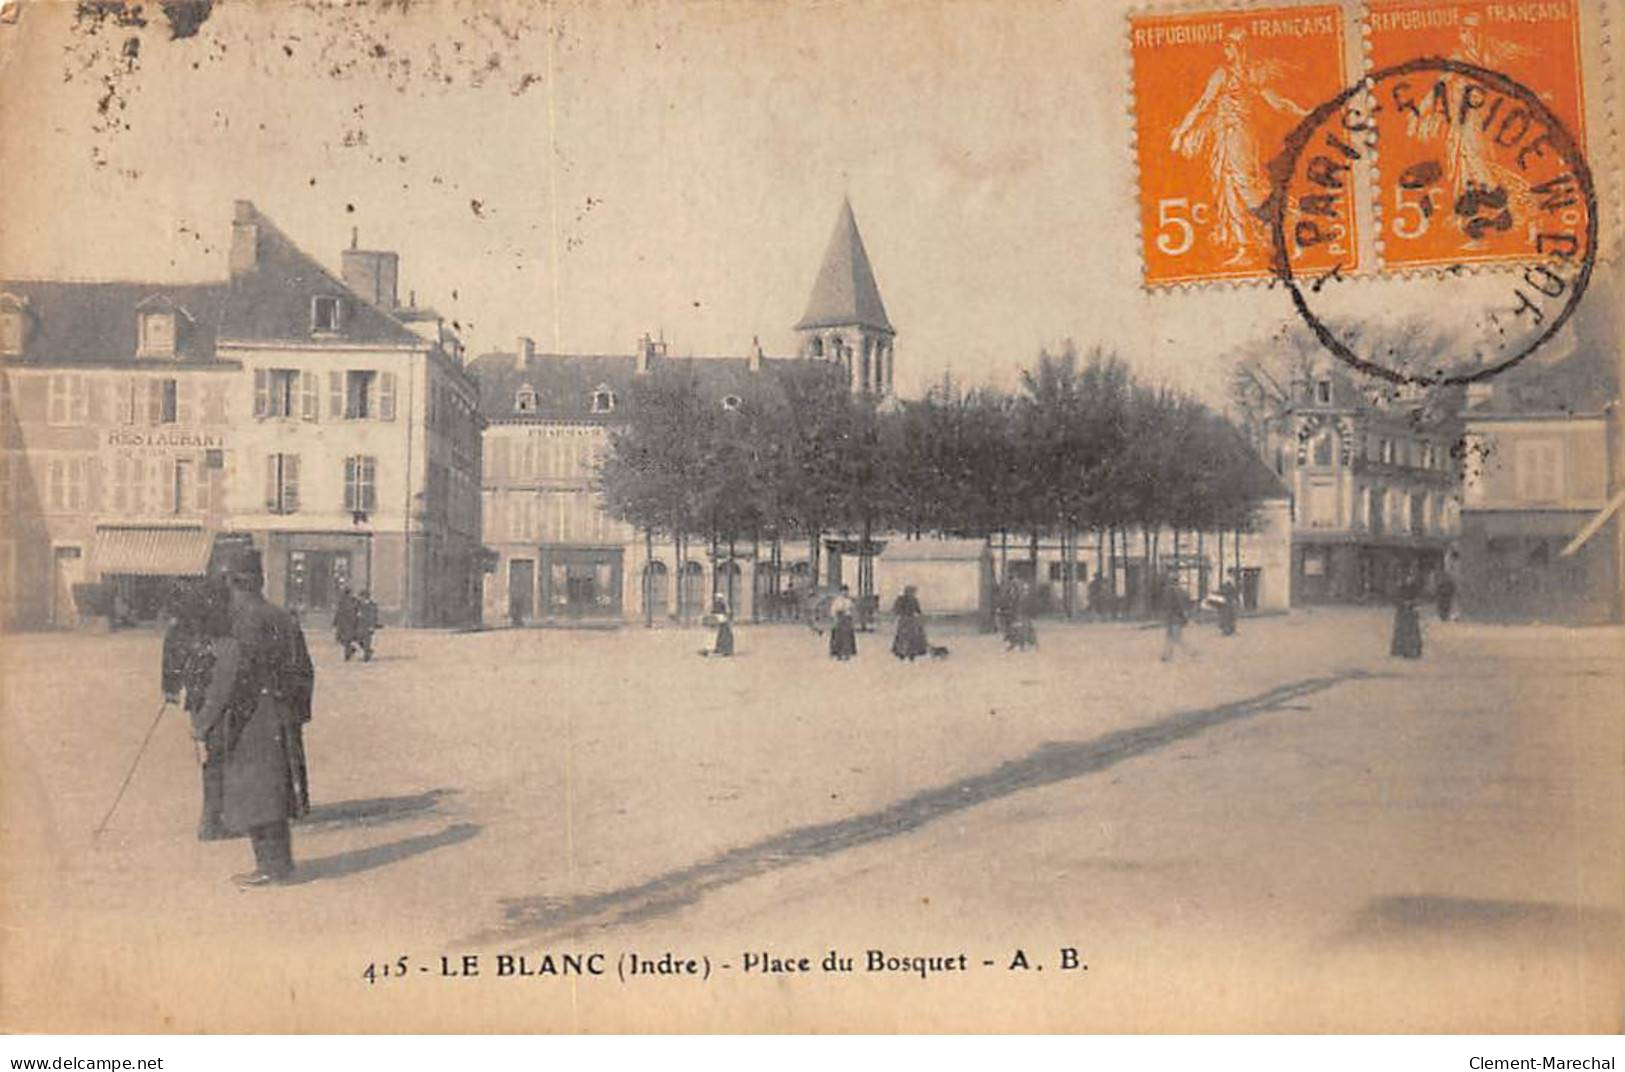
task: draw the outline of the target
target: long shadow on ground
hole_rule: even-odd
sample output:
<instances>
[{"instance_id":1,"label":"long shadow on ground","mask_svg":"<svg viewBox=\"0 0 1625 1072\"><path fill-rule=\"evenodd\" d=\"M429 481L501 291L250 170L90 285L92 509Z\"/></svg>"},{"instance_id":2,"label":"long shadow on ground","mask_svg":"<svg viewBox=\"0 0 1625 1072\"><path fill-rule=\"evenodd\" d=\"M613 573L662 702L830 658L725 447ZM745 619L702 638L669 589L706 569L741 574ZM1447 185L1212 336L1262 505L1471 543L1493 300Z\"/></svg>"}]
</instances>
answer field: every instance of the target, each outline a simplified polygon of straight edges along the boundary
<instances>
[{"instance_id":1,"label":"long shadow on ground","mask_svg":"<svg viewBox=\"0 0 1625 1072\"><path fill-rule=\"evenodd\" d=\"M458 791L454 789L436 788L419 793L388 797L367 798L312 805L308 814L298 821L298 828L317 831L333 828L369 826L420 818L426 814L438 812L443 799L455 795Z\"/></svg>"},{"instance_id":2,"label":"long shadow on ground","mask_svg":"<svg viewBox=\"0 0 1625 1072\"><path fill-rule=\"evenodd\" d=\"M562 900L543 896L502 899L503 921L491 932L474 939L475 943L545 932L590 921L602 925L631 923L665 915L696 902L708 892L811 859L829 857L854 848L910 833L937 819L1016 793L1091 774L1222 725L1271 711L1290 709L1295 702L1350 680L1372 677L1363 670L1293 682L1228 704L1177 713L1146 725L1077 742L1047 743L1023 757L978 774L918 793L879 810L831 822L796 828L627 887Z\"/></svg>"},{"instance_id":3,"label":"long shadow on ground","mask_svg":"<svg viewBox=\"0 0 1625 1072\"><path fill-rule=\"evenodd\" d=\"M321 880L341 877L394 863L406 858L471 839L481 832L482 826L472 823L457 823L431 834L414 836L366 848L300 862L288 884L298 885Z\"/></svg>"}]
</instances>

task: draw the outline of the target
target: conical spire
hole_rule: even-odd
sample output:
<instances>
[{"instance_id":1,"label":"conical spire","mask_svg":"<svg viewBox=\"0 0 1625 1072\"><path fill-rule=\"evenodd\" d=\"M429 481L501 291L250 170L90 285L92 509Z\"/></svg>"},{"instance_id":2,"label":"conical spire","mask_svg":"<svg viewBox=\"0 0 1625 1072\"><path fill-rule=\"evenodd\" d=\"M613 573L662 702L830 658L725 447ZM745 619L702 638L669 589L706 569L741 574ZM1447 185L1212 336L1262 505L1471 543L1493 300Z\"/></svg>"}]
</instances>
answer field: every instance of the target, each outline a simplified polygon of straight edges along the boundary
<instances>
[{"instance_id":1,"label":"conical spire","mask_svg":"<svg viewBox=\"0 0 1625 1072\"><path fill-rule=\"evenodd\" d=\"M849 199L844 199L805 313L795 327L800 330L847 326L858 326L891 333L893 329L887 316Z\"/></svg>"}]
</instances>

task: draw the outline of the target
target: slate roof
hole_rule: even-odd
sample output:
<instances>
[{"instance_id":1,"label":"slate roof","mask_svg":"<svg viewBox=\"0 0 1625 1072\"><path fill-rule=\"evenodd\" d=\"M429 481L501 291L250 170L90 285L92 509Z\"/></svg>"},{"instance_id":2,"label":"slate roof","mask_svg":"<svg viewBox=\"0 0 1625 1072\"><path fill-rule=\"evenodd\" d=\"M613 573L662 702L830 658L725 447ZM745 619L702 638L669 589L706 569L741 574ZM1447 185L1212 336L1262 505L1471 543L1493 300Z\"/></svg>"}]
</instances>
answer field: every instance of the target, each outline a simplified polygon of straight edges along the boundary
<instances>
[{"instance_id":1,"label":"slate roof","mask_svg":"<svg viewBox=\"0 0 1625 1072\"><path fill-rule=\"evenodd\" d=\"M1617 360L1601 346L1584 346L1553 362L1541 362L1531 358L1490 380L1487 394L1474 400L1467 408L1465 417L1553 416L1557 415L1594 416L1605 411L1610 404L1617 404L1620 394Z\"/></svg>"},{"instance_id":2,"label":"slate roof","mask_svg":"<svg viewBox=\"0 0 1625 1072\"><path fill-rule=\"evenodd\" d=\"M481 416L492 422L530 422L563 421L612 425L628 419L635 405L636 359L630 355L580 355L536 354L524 365L515 352L489 352L474 359L468 366L479 385ZM752 372L746 357L653 357L650 367L684 369L697 379L702 393L721 401L732 393L745 397L753 385L795 359L762 358L760 372ZM593 396L600 386L608 387L615 395L614 409L606 413L593 412ZM527 384L537 395L535 410L521 411L518 407L518 392Z\"/></svg>"},{"instance_id":3,"label":"slate roof","mask_svg":"<svg viewBox=\"0 0 1625 1072\"><path fill-rule=\"evenodd\" d=\"M804 315L795 326L797 330L842 326L861 326L890 333L894 330L887 316L869 259L856 223L850 201L844 200Z\"/></svg>"},{"instance_id":4,"label":"slate roof","mask_svg":"<svg viewBox=\"0 0 1625 1072\"><path fill-rule=\"evenodd\" d=\"M219 336L228 341L295 343L327 343L421 347L425 341L389 313L365 300L290 240L249 201L237 201L235 223L257 225L256 265L252 270L232 272ZM314 332L312 320L312 300L318 296L334 296L343 299L344 309L337 332Z\"/></svg>"},{"instance_id":5,"label":"slate roof","mask_svg":"<svg viewBox=\"0 0 1625 1072\"><path fill-rule=\"evenodd\" d=\"M27 318L23 353L2 358L9 365L74 365L91 366L209 362L215 357L217 331L226 293L225 284L162 284L158 283L0 280L0 296L12 296ZM175 358L137 357L139 312L167 308L178 313ZM0 297L0 307L10 306Z\"/></svg>"}]
</instances>

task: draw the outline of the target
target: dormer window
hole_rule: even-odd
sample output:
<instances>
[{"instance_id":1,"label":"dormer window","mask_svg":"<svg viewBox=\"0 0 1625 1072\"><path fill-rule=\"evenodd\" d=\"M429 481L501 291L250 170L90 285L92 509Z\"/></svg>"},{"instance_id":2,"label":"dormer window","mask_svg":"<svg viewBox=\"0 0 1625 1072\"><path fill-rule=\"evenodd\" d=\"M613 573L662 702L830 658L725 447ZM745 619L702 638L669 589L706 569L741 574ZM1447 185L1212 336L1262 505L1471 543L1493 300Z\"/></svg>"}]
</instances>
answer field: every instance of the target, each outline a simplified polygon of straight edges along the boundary
<instances>
[{"instance_id":1,"label":"dormer window","mask_svg":"<svg viewBox=\"0 0 1625 1072\"><path fill-rule=\"evenodd\" d=\"M730 394L723 397L721 401L722 408L728 412L734 412L739 410L742 405L742 400L739 395Z\"/></svg>"},{"instance_id":2,"label":"dormer window","mask_svg":"<svg viewBox=\"0 0 1625 1072\"><path fill-rule=\"evenodd\" d=\"M26 300L8 293L0 295L0 354L9 355L20 355L26 346L30 319Z\"/></svg>"},{"instance_id":3,"label":"dormer window","mask_svg":"<svg viewBox=\"0 0 1625 1072\"><path fill-rule=\"evenodd\" d=\"M10 309L0 309L0 354L11 355L21 354L24 346L25 324L25 315L20 310Z\"/></svg>"},{"instance_id":4,"label":"dormer window","mask_svg":"<svg viewBox=\"0 0 1625 1072\"><path fill-rule=\"evenodd\" d=\"M335 333L340 330L341 324L342 302L338 296L319 295L312 299L312 331L319 333Z\"/></svg>"},{"instance_id":5,"label":"dormer window","mask_svg":"<svg viewBox=\"0 0 1625 1072\"><path fill-rule=\"evenodd\" d=\"M172 312L145 312L139 315L138 330L138 357L174 357L176 352L176 315Z\"/></svg>"},{"instance_id":6,"label":"dormer window","mask_svg":"<svg viewBox=\"0 0 1625 1072\"><path fill-rule=\"evenodd\" d=\"M594 391L592 395L591 412L595 414L606 414L611 412L615 409L616 401L615 393L606 385L600 384Z\"/></svg>"},{"instance_id":7,"label":"dormer window","mask_svg":"<svg viewBox=\"0 0 1625 1072\"><path fill-rule=\"evenodd\" d=\"M537 409L538 399L537 393L531 385L525 384L518 389L515 398L515 408L517 412L530 413Z\"/></svg>"}]
</instances>

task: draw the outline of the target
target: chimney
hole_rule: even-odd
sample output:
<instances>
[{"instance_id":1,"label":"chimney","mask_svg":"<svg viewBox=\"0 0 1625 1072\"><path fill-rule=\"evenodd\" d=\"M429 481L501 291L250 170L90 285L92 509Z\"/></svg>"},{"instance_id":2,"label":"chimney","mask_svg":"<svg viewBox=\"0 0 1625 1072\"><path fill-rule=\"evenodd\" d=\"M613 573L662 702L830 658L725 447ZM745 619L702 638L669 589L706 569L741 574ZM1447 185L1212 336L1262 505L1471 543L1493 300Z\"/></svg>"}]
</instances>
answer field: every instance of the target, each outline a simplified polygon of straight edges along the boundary
<instances>
[{"instance_id":1,"label":"chimney","mask_svg":"<svg viewBox=\"0 0 1625 1072\"><path fill-rule=\"evenodd\" d=\"M761 372L763 357L763 351L758 336L753 336L752 348L748 358L748 368L751 373Z\"/></svg>"},{"instance_id":2,"label":"chimney","mask_svg":"<svg viewBox=\"0 0 1625 1072\"><path fill-rule=\"evenodd\" d=\"M229 271L233 276L256 271L258 262L259 217L252 202L238 199L234 204L231 244L229 254Z\"/></svg>"},{"instance_id":3,"label":"chimney","mask_svg":"<svg viewBox=\"0 0 1625 1072\"><path fill-rule=\"evenodd\" d=\"M649 374L651 362L656 355L656 345L648 333L644 333L638 340L636 350L636 374L641 376Z\"/></svg>"},{"instance_id":4,"label":"chimney","mask_svg":"<svg viewBox=\"0 0 1625 1072\"><path fill-rule=\"evenodd\" d=\"M362 297L383 309L393 311L398 307L398 254L393 252L360 250L353 246L342 252L342 274L345 285Z\"/></svg>"},{"instance_id":5,"label":"chimney","mask_svg":"<svg viewBox=\"0 0 1625 1072\"><path fill-rule=\"evenodd\" d=\"M520 336L517 341L517 367L523 369L531 366L535 358L535 345L532 338L525 336Z\"/></svg>"}]
</instances>

